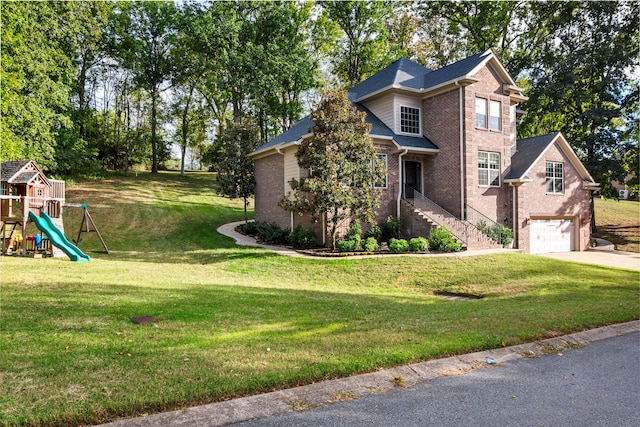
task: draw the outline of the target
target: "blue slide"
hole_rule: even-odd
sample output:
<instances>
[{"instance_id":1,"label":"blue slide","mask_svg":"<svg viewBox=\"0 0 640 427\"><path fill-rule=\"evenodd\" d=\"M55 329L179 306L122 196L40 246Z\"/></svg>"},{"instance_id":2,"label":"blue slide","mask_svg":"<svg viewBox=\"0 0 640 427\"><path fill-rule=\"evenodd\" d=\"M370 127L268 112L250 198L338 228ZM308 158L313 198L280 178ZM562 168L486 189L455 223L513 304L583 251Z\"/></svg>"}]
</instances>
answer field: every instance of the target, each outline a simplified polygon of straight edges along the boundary
<instances>
[{"instance_id":1,"label":"blue slide","mask_svg":"<svg viewBox=\"0 0 640 427\"><path fill-rule=\"evenodd\" d=\"M52 221L50 217L44 212L42 212L40 217L36 216L31 210L29 214L30 219L35 223L36 227L46 235L47 235L51 243L62 250L72 261L83 262L89 261L90 257L82 252L81 250L71 243L68 240L61 231Z\"/></svg>"}]
</instances>

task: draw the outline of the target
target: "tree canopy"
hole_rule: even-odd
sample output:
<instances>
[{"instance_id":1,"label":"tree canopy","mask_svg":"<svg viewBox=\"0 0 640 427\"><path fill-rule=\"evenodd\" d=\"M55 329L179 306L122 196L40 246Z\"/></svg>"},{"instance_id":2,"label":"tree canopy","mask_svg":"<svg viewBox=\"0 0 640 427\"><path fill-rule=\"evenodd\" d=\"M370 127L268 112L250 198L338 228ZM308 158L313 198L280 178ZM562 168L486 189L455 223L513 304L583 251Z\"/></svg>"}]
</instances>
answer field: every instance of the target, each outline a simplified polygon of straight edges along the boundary
<instances>
[{"instance_id":1,"label":"tree canopy","mask_svg":"<svg viewBox=\"0 0 640 427\"><path fill-rule=\"evenodd\" d=\"M375 183L383 180L385 175L384 166L378 158L370 134L371 126L365 122L366 113L357 111L348 99L347 91L341 90L325 92L317 109L313 110L310 116L314 123L311 137L302 141L296 154L300 167L310 171L310 176L290 182L292 190L280 202L285 209L299 213L306 213L319 220L323 217L327 222L332 242L332 248L335 248L338 227L344 220L359 217L372 224L379 201L379 191L375 187Z\"/></svg>"},{"instance_id":2,"label":"tree canopy","mask_svg":"<svg viewBox=\"0 0 640 427\"><path fill-rule=\"evenodd\" d=\"M259 140L265 142L285 130L309 111L324 89L354 86L403 55L430 67L438 67L491 48L530 98L519 107L527 112L518 130L519 137L560 130L607 193L613 181L625 181L632 187L638 180L638 129L639 11L638 1L519 1L501 2L471 1L262 1L258 0L105 2L97 0L62 2L50 0L38 2L10 1L0 3L1 36L0 159L33 158L48 172L61 175L92 173L98 168L127 170L138 163L156 172L180 148L202 153L212 167L219 162L219 137L231 123L253 122L258 126Z\"/></svg>"}]
</instances>

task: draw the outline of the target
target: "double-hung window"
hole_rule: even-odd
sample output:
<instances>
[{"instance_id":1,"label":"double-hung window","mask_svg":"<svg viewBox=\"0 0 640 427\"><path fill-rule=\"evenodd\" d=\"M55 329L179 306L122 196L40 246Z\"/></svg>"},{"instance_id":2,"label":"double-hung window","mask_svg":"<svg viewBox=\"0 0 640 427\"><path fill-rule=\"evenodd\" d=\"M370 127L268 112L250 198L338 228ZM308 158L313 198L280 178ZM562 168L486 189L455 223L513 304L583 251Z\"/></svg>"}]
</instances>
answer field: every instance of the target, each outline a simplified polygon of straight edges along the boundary
<instances>
[{"instance_id":1,"label":"double-hung window","mask_svg":"<svg viewBox=\"0 0 640 427\"><path fill-rule=\"evenodd\" d=\"M495 101L491 100L490 103L490 108L489 121L490 129L499 131L502 130L502 114L501 110L502 106L500 101Z\"/></svg>"},{"instance_id":2,"label":"double-hung window","mask_svg":"<svg viewBox=\"0 0 640 427\"><path fill-rule=\"evenodd\" d=\"M484 129L488 129L496 131L502 131L502 103L499 101L488 100L484 98L476 98L476 128Z\"/></svg>"},{"instance_id":3,"label":"double-hung window","mask_svg":"<svg viewBox=\"0 0 640 427\"><path fill-rule=\"evenodd\" d=\"M400 131L404 133L420 135L421 133L420 120L420 109L406 106L400 106Z\"/></svg>"},{"instance_id":4,"label":"double-hung window","mask_svg":"<svg viewBox=\"0 0 640 427\"><path fill-rule=\"evenodd\" d=\"M480 186L500 187L500 154L495 152L490 152L480 151L478 154L478 181Z\"/></svg>"},{"instance_id":5,"label":"double-hung window","mask_svg":"<svg viewBox=\"0 0 640 427\"><path fill-rule=\"evenodd\" d=\"M552 162L546 161L546 192L553 194L564 194L563 175L563 163L557 162Z\"/></svg>"},{"instance_id":6,"label":"double-hung window","mask_svg":"<svg viewBox=\"0 0 640 427\"><path fill-rule=\"evenodd\" d=\"M387 154L377 154L377 158L383 163L384 167L384 176L381 181L375 183L374 186L376 188L387 188L388 175L387 170L388 163Z\"/></svg>"},{"instance_id":7,"label":"double-hung window","mask_svg":"<svg viewBox=\"0 0 640 427\"><path fill-rule=\"evenodd\" d=\"M487 99L483 98L476 98L476 127L478 128L487 129Z\"/></svg>"}]
</instances>

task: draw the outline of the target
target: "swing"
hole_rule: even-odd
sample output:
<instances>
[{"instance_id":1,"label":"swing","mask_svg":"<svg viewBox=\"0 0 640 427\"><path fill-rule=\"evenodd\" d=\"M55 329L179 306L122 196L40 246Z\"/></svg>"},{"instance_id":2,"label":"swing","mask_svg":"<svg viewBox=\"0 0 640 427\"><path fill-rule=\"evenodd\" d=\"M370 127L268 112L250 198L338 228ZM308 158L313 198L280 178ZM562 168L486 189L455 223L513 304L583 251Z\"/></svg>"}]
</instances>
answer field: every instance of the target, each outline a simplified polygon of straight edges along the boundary
<instances>
[{"instance_id":1,"label":"swing","mask_svg":"<svg viewBox=\"0 0 640 427\"><path fill-rule=\"evenodd\" d=\"M99 231L89 212L86 204L65 203L64 207L74 207L83 209L83 213L81 222L78 234L76 240L73 240L74 244L79 245L83 240L81 236L83 232L95 232L100 240L105 251L105 253L110 254L106 244Z\"/></svg>"}]
</instances>

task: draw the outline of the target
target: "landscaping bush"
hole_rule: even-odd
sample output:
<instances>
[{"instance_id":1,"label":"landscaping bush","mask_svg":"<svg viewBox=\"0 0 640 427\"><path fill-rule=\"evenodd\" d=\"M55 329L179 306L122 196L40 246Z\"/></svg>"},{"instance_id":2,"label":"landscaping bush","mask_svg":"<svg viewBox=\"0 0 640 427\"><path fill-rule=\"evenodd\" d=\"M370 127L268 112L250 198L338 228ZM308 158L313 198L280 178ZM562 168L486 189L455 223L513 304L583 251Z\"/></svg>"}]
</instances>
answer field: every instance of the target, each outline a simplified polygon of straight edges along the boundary
<instances>
[{"instance_id":1,"label":"landscaping bush","mask_svg":"<svg viewBox=\"0 0 640 427\"><path fill-rule=\"evenodd\" d=\"M254 237L255 236L257 236L259 229L259 223L255 222L251 221L253 222L247 222L239 226L241 232L246 235Z\"/></svg>"},{"instance_id":2,"label":"landscaping bush","mask_svg":"<svg viewBox=\"0 0 640 427\"><path fill-rule=\"evenodd\" d=\"M352 221L346 234L344 238L336 244L337 249L341 252L351 252L362 251L362 229L360 219L356 219Z\"/></svg>"},{"instance_id":3,"label":"landscaping bush","mask_svg":"<svg viewBox=\"0 0 640 427\"><path fill-rule=\"evenodd\" d=\"M337 242L336 247L340 252L355 252L359 250L356 245L356 241L354 240L350 240L344 239Z\"/></svg>"},{"instance_id":4,"label":"landscaping bush","mask_svg":"<svg viewBox=\"0 0 640 427\"><path fill-rule=\"evenodd\" d=\"M364 242L363 247L364 251L369 252L374 252L378 251L379 247L379 243L375 237L367 237Z\"/></svg>"},{"instance_id":5,"label":"landscaping bush","mask_svg":"<svg viewBox=\"0 0 640 427\"><path fill-rule=\"evenodd\" d=\"M400 253L407 252L409 249L409 243L404 239L399 239L391 238L389 241L389 251L393 253Z\"/></svg>"},{"instance_id":6,"label":"landscaping bush","mask_svg":"<svg viewBox=\"0 0 640 427\"><path fill-rule=\"evenodd\" d=\"M513 230L501 224L497 223L489 227L484 220L477 221L476 227L484 234L491 238L497 242L501 243L505 247L509 247L513 239Z\"/></svg>"},{"instance_id":7,"label":"landscaping bush","mask_svg":"<svg viewBox=\"0 0 640 427\"><path fill-rule=\"evenodd\" d=\"M290 241L292 246L297 249L309 249L314 247L317 245L315 232L311 229L304 229L301 225L297 225L291 233L290 237Z\"/></svg>"},{"instance_id":8,"label":"landscaping bush","mask_svg":"<svg viewBox=\"0 0 640 427\"><path fill-rule=\"evenodd\" d=\"M266 243L277 244L288 244L290 241L290 230L287 228L281 228L277 223L270 223L262 222L258 224L258 231L257 236L258 240Z\"/></svg>"},{"instance_id":9,"label":"landscaping bush","mask_svg":"<svg viewBox=\"0 0 640 427\"><path fill-rule=\"evenodd\" d=\"M366 239L371 237L375 239L378 244L382 242L382 231L380 227L381 226L375 225L369 229L365 234Z\"/></svg>"},{"instance_id":10,"label":"landscaping bush","mask_svg":"<svg viewBox=\"0 0 640 427\"><path fill-rule=\"evenodd\" d=\"M427 252L429 248L428 240L426 238L422 237L418 237L416 238L412 238L409 242L409 250L413 252Z\"/></svg>"},{"instance_id":11,"label":"landscaping bush","mask_svg":"<svg viewBox=\"0 0 640 427\"><path fill-rule=\"evenodd\" d=\"M457 242L451 233L445 226L439 226L431 229L428 243L430 248L433 250L437 250L441 251L452 252L460 251L462 247L461 243Z\"/></svg>"},{"instance_id":12,"label":"landscaping bush","mask_svg":"<svg viewBox=\"0 0 640 427\"><path fill-rule=\"evenodd\" d=\"M381 235L381 241L389 241L389 243L391 239L399 239L400 237L401 220L392 216L388 216L386 220L385 220L380 223Z\"/></svg>"}]
</instances>

